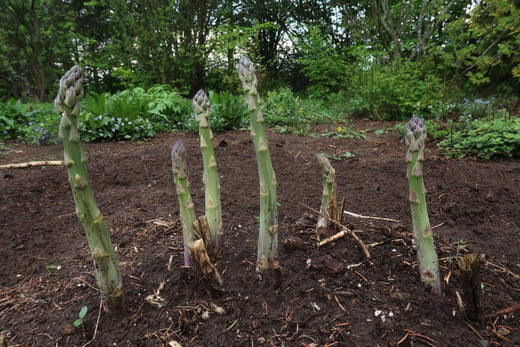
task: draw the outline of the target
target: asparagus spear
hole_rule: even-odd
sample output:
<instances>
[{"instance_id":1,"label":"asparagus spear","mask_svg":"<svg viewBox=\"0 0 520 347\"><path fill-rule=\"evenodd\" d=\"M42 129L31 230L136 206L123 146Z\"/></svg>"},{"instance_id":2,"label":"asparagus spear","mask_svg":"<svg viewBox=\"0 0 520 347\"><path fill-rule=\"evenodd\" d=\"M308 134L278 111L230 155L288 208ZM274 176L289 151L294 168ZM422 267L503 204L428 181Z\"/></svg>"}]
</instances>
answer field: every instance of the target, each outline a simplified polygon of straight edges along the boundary
<instances>
[{"instance_id":1,"label":"asparagus spear","mask_svg":"<svg viewBox=\"0 0 520 347\"><path fill-rule=\"evenodd\" d=\"M241 80L250 116L250 122L251 132L257 159L260 187L260 223L258 247L257 262L257 271L263 271L272 267L277 258L278 248L278 231L277 200L276 193L277 183L275 174L272 165L264 123L263 115L259 107L260 99L257 89L257 79L255 74L256 70L250 60L242 56L238 64L238 71L240 80Z\"/></svg>"},{"instance_id":2,"label":"asparagus spear","mask_svg":"<svg viewBox=\"0 0 520 347\"><path fill-rule=\"evenodd\" d=\"M220 187L213 144L213 135L209 123L209 115L210 109L209 104L209 100L205 92L202 89L198 91L193 100L193 106L195 113L196 120L199 124L200 145L203 158L205 193L205 213L208 223L213 245L213 249L209 252L217 255L219 254L222 244L223 227L222 220L220 191Z\"/></svg>"},{"instance_id":3,"label":"asparagus spear","mask_svg":"<svg viewBox=\"0 0 520 347\"><path fill-rule=\"evenodd\" d=\"M426 191L423 181L423 167L425 140L427 135L425 126L422 120L418 117L414 115L409 122L406 128L405 142L408 147L406 158L408 165L407 175L409 183L409 198L411 209L413 224L413 234L417 249L419 269L422 281L431 286L434 293L441 296L441 286L439 274L437 255L435 250L433 234L429 221L425 196Z\"/></svg>"},{"instance_id":4,"label":"asparagus spear","mask_svg":"<svg viewBox=\"0 0 520 347\"><path fill-rule=\"evenodd\" d=\"M197 239L195 234L193 225L196 220L196 215L194 209L194 205L191 197L189 180L187 179L186 148L181 139L179 139L172 147L171 157L172 161L173 171L176 187L176 191L179 203L180 211L180 216L183 228L184 260L185 267L186 266L192 267L192 258L190 252L191 243Z\"/></svg>"},{"instance_id":5,"label":"asparagus spear","mask_svg":"<svg viewBox=\"0 0 520 347\"><path fill-rule=\"evenodd\" d=\"M69 181L72 189L78 216L84 227L86 235L93 258L96 272L97 282L102 294L110 306L116 306L122 304L123 298L123 289L119 263L106 228L104 219L96 204L88 176L86 166L87 156L83 149L78 130L78 121L80 110L79 102L83 98L84 94L82 85L83 81L82 69L78 66L74 66L60 79L59 91L55 101L56 112L62 116L59 131L59 135L64 145L64 162L68 172Z\"/></svg>"},{"instance_id":6,"label":"asparagus spear","mask_svg":"<svg viewBox=\"0 0 520 347\"><path fill-rule=\"evenodd\" d=\"M336 199L336 193L337 187L335 170L330 163L330 162L325 156L321 154L317 154L316 156L321 167L323 171L323 177L324 181L323 186L322 201L320 209L320 212L324 215L334 219L336 217L332 215L332 210L331 205ZM318 232L327 230L330 224L329 220L327 218L320 215L318 219L316 230Z\"/></svg>"}]
</instances>

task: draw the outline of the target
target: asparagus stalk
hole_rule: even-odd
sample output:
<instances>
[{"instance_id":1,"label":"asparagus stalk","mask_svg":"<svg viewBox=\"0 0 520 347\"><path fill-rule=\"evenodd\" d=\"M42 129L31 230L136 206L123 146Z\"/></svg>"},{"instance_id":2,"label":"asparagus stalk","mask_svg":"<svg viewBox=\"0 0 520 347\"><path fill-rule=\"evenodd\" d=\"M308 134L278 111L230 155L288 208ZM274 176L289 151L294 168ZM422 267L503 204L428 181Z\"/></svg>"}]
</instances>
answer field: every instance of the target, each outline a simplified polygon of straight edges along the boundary
<instances>
[{"instance_id":1,"label":"asparagus stalk","mask_svg":"<svg viewBox=\"0 0 520 347\"><path fill-rule=\"evenodd\" d=\"M278 235L277 200L276 193L277 183L269 151L263 116L259 106L260 98L257 89L257 78L255 74L256 70L250 60L242 56L238 64L238 73L244 90L246 103L247 103L250 116L250 122L251 132L257 159L260 188L260 223L257 262L257 271L263 271L272 267L277 258L278 248Z\"/></svg>"},{"instance_id":2,"label":"asparagus stalk","mask_svg":"<svg viewBox=\"0 0 520 347\"><path fill-rule=\"evenodd\" d=\"M202 89L198 91L193 100L193 106L195 113L196 120L199 124L200 146L202 151L204 172L203 178L205 187L205 213L208 223L214 249L208 251L216 255L219 254L222 244L223 229L221 208L220 187L213 144L213 135L209 123L209 115L210 109L209 104L209 100L205 92Z\"/></svg>"},{"instance_id":3,"label":"asparagus stalk","mask_svg":"<svg viewBox=\"0 0 520 347\"><path fill-rule=\"evenodd\" d=\"M74 66L60 79L59 91L55 101L56 112L62 116L59 131L59 135L64 145L64 162L68 172L69 181L71 186L79 219L83 225L92 255L95 267L98 286L109 305L114 306L122 304L123 296L123 289L119 263L106 228L104 219L96 204L88 176L86 166L87 156L83 149L78 130L78 121L80 110L79 102L85 96L82 86L83 80L82 69L78 66Z\"/></svg>"},{"instance_id":4,"label":"asparagus stalk","mask_svg":"<svg viewBox=\"0 0 520 347\"><path fill-rule=\"evenodd\" d=\"M425 140L427 135L425 126L422 120L414 115L409 122L406 128L405 142L408 147L406 158L408 165L407 175L409 183L409 199L411 207L413 226L413 234L416 245L418 257L419 269L422 281L431 286L434 293L441 296L441 286L439 274L437 255L435 250L433 234L429 221L425 196L426 191L423 181L423 167Z\"/></svg>"},{"instance_id":5,"label":"asparagus stalk","mask_svg":"<svg viewBox=\"0 0 520 347\"><path fill-rule=\"evenodd\" d=\"M337 188L335 170L330 163L330 162L325 156L321 154L317 154L316 156L321 167L323 171L323 177L324 181L323 186L322 200L320 210L321 215L318 218L316 230L318 232L324 231L328 229L330 225L330 220L323 216L326 216L335 220L335 216L333 216L332 205L336 201L336 192Z\"/></svg>"},{"instance_id":6,"label":"asparagus stalk","mask_svg":"<svg viewBox=\"0 0 520 347\"><path fill-rule=\"evenodd\" d=\"M176 186L176 191L179 203L180 213L180 218L182 223L183 229L184 257L184 262L185 266L192 267L192 258L190 252L191 243L197 239L193 225L196 220L196 217L190 191L190 185L187 178L186 148L181 139L179 139L172 148L171 156L173 169L174 178Z\"/></svg>"}]
</instances>

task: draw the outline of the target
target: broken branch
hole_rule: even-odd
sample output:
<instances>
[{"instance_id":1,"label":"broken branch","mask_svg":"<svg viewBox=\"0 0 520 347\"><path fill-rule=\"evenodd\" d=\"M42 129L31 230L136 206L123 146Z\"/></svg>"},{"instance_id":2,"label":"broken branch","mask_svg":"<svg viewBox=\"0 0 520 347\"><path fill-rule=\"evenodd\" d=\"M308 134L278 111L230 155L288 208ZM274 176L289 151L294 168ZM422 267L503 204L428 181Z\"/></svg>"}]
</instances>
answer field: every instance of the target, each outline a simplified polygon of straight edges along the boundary
<instances>
[{"instance_id":1,"label":"broken branch","mask_svg":"<svg viewBox=\"0 0 520 347\"><path fill-rule=\"evenodd\" d=\"M346 211L344 211L342 212L356 218L367 219L371 219L387 221L399 223L400 221L395 219L385 218L381 217L367 216L360 215L352 212Z\"/></svg>"},{"instance_id":2,"label":"broken branch","mask_svg":"<svg viewBox=\"0 0 520 347\"><path fill-rule=\"evenodd\" d=\"M349 229L337 221L306 205L302 203L302 205L311 211L325 218L337 226L341 229L338 233L324 240L317 243L318 247L322 246L328 243L338 239L346 235L351 236L359 244L363 251L367 259L370 259L371 257L370 253L367 248L363 241L353 232Z\"/></svg>"},{"instance_id":3,"label":"broken branch","mask_svg":"<svg viewBox=\"0 0 520 347\"><path fill-rule=\"evenodd\" d=\"M53 165L54 166L63 165L63 161L59 160L60 161L38 161L28 162L13 164L8 164L0 165L0 169L24 168L39 166L49 166Z\"/></svg>"}]
</instances>

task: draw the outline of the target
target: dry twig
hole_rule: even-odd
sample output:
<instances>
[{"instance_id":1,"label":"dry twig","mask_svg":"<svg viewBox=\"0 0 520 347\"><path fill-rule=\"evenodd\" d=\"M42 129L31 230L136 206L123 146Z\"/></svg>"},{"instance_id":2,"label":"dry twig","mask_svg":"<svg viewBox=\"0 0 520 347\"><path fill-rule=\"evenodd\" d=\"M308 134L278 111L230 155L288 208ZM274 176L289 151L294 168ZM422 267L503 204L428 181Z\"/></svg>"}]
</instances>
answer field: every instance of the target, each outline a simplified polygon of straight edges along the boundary
<instances>
[{"instance_id":1,"label":"dry twig","mask_svg":"<svg viewBox=\"0 0 520 347\"><path fill-rule=\"evenodd\" d=\"M415 332L408 329L404 329L404 330L406 333L406 334L401 340L397 342L397 346L398 345L404 342L408 336L418 337L423 339L426 340L425 343L430 344L426 341L428 341L435 345L436 344L437 344L436 340L433 339L427 336L419 334Z\"/></svg>"},{"instance_id":2,"label":"dry twig","mask_svg":"<svg viewBox=\"0 0 520 347\"><path fill-rule=\"evenodd\" d=\"M0 165L0 169L24 168L25 168L37 166L56 166L63 165L63 161L59 160L60 161L37 161L20 163L14 164L10 164Z\"/></svg>"},{"instance_id":3,"label":"dry twig","mask_svg":"<svg viewBox=\"0 0 520 347\"><path fill-rule=\"evenodd\" d=\"M347 211L343 211L344 214L347 214L353 217L357 218L366 219L370 219L386 221L394 222L398 223L401 221L394 219L380 217L368 216L361 215L351 212Z\"/></svg>"},{"instance_id":4,"label":"dry twig","mask_svg":"<svg viewBox=\"0 0 520 347\"><path fill-rule=\"evenodd\" d=\"M363 241L353 232L349 229L337 221L304 204L301 204L305 207L313 212L318 214L329 220L332 223L336 225L341 229L340 232L322 241L318 242L318 247L322 246L328 243L338 239L344 236L344 235L348 235L358 242L364 253L367 259L370 259L371 257L370 253L367 248Z\"/></svg>"},{"instance_id":5,"label":"dry twig","mask_svg":"<svg viewBox=\"0 0 520 347\"><path fill-rule=\"evenodd\" d=\"M505 314L509 314L514 312L520 310L520 304L515 304L515 305L508 307L499 311L494 314L493 315L493 316L497 316Z\"/></svg>"}]
</instances>

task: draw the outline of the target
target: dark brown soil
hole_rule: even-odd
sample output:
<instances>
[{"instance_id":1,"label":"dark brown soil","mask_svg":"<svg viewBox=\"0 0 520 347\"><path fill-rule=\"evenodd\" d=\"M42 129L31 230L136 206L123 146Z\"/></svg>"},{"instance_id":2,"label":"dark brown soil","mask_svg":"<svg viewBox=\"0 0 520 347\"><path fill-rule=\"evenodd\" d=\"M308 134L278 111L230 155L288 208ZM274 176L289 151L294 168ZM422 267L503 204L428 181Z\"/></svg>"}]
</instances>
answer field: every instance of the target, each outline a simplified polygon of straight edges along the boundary
<instances>
[{"instance_id":1,"label":"dark brown soil","mask_svg":"<svg viewBox=\"0 0 520 347\"><path fill-rule=\"evenodd\" d=\"M224 292L218 293L194 271L182 267L182 234L169 156L172 144L180 137L186 143L189 156L189 177L197 213L203 214L202 166L197 133L164 133L146 142L86 143L90 158L88 169L97 202L104 216L121 263L126 296L126 307L109 313L102 312L86 238L76 215L66 170L62 165L0 170L0 233L2 261L0 267L0 346L21 346L125 346L205 346L426 346L511 346L520 344L520 312L512 306L520 302L520 160L479 161L474 159L446 160L430 141L424 167L428 207L441 267L443 298L435 298L420 280L411 234L411 224L404 144L393 130L376 136L374 129L391 129L394 124L357 121L353 128L368 130L369 140L297 137L269 132L270 150L278 180L280 243L290 237L300 237L304 243L303 249L280 248L279 257L282 268L282 284L276 289L271 274L259 275L255 269L259 204L256 159L248 131L233 131L215 136L216 152L222 190L222 207L225 226L225 245L217 264L224 281ZM346 217L344 223L368 245L373 263L368 262L358 244L349 236L317 249L313 215L303 204L319 209L323 178L314 154L324 152L337 155L348 151L355 157L331 162L336 170L340 198L346 197L345 210L363 215L398 219L394 222ZM483 305L480 321L469 320L457 303L457 293L464 296L457 260L468 253L486 254L487 263L481 269ZM0 159L0 164L62 158L62 146L39 147L4 143L9 153ZM85 318L85 330L67 331L85 304L89 310ZM163 308L155 308L144 299L162 286L159 295L167 301ZM499 312L512 307L509 313Z\"/></svg>"}]
</instances>

